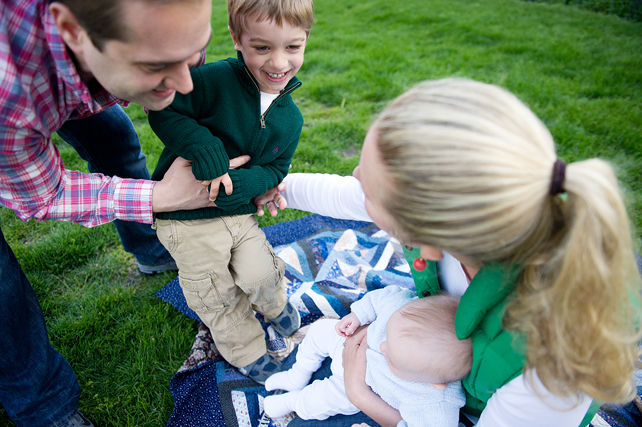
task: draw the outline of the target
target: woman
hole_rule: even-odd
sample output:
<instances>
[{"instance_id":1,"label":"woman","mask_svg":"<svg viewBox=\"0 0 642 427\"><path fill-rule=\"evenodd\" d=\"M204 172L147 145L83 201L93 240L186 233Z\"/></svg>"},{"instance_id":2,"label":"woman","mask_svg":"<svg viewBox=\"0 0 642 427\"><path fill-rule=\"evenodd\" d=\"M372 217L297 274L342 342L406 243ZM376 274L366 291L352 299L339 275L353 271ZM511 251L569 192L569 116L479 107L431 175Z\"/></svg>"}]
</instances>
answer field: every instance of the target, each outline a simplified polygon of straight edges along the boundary
<instances>
[{"instance_id":1,"label":"woman","mask_svg":"<svg viewBox=\"0 0 642 427\"><path fill-rule=\"evenodd\" d=\"M472 337L474 358L472 374L462 382L467 392L466 412L480 417L477 426L586 426L600 405L590 402L628 402L634 395L633 371L638 363L640 311L640 278L635 265L628 220L614 173L604 161L593 159L566 165L556 157L552 136L538 118L512 94L496 86L466 80L448 79L422 83L391 103L371 127L365 139L359 167L353 173L362 185L367 213L378 226L415 251L407 253L419 297L445 290L462 298L455 323L459 339ZM401 417L365 385L365 348L359 335L347 342L344 360L346 389L351 402L381 425L396 425ZM289 206L324 213L318 206L335 204L341 187L313 193L296 183L296 174L287 181ZM274 200L282 206L280 195Z\"/></svg>"}]
</instances>

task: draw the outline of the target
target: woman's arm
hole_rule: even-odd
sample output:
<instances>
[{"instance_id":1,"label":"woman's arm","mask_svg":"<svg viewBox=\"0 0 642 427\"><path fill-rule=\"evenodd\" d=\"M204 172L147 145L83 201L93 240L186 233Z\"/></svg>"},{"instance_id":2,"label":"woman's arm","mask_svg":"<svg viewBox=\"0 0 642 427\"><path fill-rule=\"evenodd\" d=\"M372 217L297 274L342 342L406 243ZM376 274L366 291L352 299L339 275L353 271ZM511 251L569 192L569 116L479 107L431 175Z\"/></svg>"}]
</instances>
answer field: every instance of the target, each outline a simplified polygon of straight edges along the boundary
<instances>
[{"instance_id":1,"label":"woman's arm","mask_svg":"<svg viewBox=\"0 0 642 427\"><path fill-rule=\"evenodd\" d=\"M365 221L372 222L365 209L365 197L360 182L352 176L343 176L327 174L294 173L285 177L286 188L281 194L286 198L288 207L340 219Z\"/></svg>"},{"instance_id":2,"label":"woman's arm","mask_svg":"<svg viewBox=\"0 0 642 427\"><path fill-rule=\"evenodd\" d=\"M402 419L398 411L391 407L376 394L372 390L365 382L366 366L366 351L368 348L366 340L367 326L358 330L351 336L346 339L343 355L344 379L347 396L352 403L363 412L378 423L383 427L396 426Z\"/></svg>"}]
</instances>

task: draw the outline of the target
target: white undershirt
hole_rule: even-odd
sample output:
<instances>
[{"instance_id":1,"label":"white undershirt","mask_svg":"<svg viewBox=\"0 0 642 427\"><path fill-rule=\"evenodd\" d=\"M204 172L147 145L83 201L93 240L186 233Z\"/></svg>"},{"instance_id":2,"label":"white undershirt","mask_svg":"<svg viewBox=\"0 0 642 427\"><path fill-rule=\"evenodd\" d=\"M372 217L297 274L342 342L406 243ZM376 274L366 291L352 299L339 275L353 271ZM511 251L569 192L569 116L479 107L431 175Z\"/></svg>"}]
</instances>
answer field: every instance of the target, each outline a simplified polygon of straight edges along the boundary
<instances>
[{"instance_id":1,"label":"white undershirt","mask_svg":"<svg viewBox=\"0 0 642 427\"><path fill-rule=\"evenodd\" d=\"M279 95L277 92L277 94L273 94L260 91L261 99L261 115L263 115L267 110L271 104Z\"/></svg>"},{"instance_id":2,"label":"white undershirt","mask_svg":"<svg viewBox=\"0 0 642 427\"><path fill-rule=\"evenodd\" d=\"M489 400L476 426L481 427L578 427L593 400L587 395L583 395L580 400L559 398L544 388L535 372L534 377L537 394L525 379L524 375L520 375L497 390ZM287 175L284 181L287 185L286 191L282 192L288 203L288 207L315 213L340 219L371 221L365 209L364 201L365 197L359 181L355 177L324 174L310 174L296 173ZM462 296L468 286L468 280L460 262L444 251L444 257L437 265L440 276L440 283L447 292L457 296Z\"/></svg>"}]
</instances>

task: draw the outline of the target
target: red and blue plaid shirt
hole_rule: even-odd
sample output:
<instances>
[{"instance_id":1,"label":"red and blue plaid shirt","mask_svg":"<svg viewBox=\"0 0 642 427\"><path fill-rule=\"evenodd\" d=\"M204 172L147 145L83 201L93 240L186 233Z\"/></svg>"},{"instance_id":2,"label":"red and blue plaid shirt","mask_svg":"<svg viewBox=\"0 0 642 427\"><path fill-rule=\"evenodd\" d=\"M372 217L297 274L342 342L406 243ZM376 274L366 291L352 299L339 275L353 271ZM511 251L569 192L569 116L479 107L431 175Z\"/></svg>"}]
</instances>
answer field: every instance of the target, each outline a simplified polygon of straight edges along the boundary
<instances>
[{"instance_id":1,"label":"red and blue plaid shirt","mask_svg":"<svg viewBox=\"0 0 642 427\"><path fill-rule=\"evenodd\" d=\"M0 204L15 211L21 219L54 220L67 220L90 227L118 219L149 223L153 222L152 203L153 181L126 179L66 170L51 136L66 120L86 117L104 110L118 103L127 104L104 91L91 94L81 79L48 10L47 0L2 0L0 16L0 148Z\"/></svg>"}]
</instances>

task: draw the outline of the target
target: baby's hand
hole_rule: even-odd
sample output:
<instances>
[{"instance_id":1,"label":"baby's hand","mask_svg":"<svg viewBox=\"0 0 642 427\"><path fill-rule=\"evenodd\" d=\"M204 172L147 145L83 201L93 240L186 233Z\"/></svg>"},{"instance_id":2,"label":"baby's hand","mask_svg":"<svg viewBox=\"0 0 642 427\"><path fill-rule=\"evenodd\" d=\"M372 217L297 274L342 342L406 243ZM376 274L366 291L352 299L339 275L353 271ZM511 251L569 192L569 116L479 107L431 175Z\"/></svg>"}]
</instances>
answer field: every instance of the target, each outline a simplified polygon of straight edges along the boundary
<instances>
[{"instance_id":1,"label":"baby's hand","mask_svg":"<svg viewBox=\"0 0 642 427\"><path fill-rule=\"evenodd\" d=\"M361 325L359 319L354 313L350 313L339 321L336 325L336 330L337 334L343 337L347 337L353 334L357 328Z\"/></svg>"}]
</instances>

